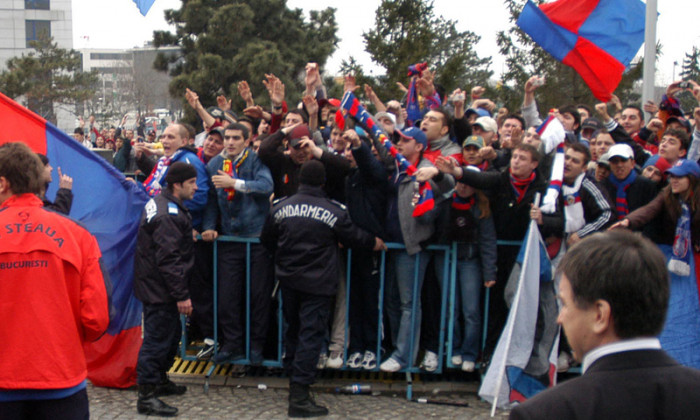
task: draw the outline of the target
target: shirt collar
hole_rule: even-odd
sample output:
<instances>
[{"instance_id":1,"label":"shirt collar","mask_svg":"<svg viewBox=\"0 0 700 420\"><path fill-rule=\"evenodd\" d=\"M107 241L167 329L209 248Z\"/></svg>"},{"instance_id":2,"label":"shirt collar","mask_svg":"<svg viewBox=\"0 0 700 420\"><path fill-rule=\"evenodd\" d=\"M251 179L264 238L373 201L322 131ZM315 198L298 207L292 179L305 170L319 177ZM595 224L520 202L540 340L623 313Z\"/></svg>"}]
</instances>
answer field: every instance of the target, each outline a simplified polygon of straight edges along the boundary
<instances>
[{"instance_id":1,"label":"shirt collar","mask_svg":"<svg viewBox=\"0 0 700 420\"><path fill-rule=\"evenodd\" d=\"M601 346L589 352L584 356L582 364L582 374L584 374L598 359L611 354L635 350L655 350L662 349L658 338L636 338L638 339L623 340Z\"/></svg>"}]
</instances>

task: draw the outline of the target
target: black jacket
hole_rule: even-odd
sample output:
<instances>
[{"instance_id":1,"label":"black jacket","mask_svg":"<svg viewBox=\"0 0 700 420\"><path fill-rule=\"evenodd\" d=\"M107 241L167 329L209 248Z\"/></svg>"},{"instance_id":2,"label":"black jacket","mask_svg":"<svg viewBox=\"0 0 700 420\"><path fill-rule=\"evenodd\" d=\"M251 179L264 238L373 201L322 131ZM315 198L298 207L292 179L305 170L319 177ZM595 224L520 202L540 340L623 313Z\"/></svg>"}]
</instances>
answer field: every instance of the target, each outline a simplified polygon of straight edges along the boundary
<instances>
[{"instance_id":1,"label":"black jacket","mask_svg":"<svg viewBox=\"0 0 700 420\"><path fill-rule=\"evenodd\" d=\"M134 263L135 272L134 281L134 295L144 303L154 304L175 302L189 299L188 282L194 263L194 244L192 236L192 226L190 213L180 200L176 198L167 190L163 190L159 195L148 201L143 211L139 228Z\"/></svg>"},{"instance_id":2,"label":"black jacket","mask_svg":"<svg viewBox=\"0 0 700 420\"><path fill-rule=\"evenodd\" d=\"M73 198L73 194L71 190L66 188L59 188L57 191L54 202L49 201L45 196L42 200L44 208L55 211L62 214L69 215L72 205Z\"/></svg>"},{"instance_id":3,"label":"black jacket","mask_svg":"<svg viewBox=\"0 0 700 420\"><path fill-rule=\"evenodd\" d=\"M345 191L347 208L353 223L379 237L383 237L386 210L387 190L389 182L386 168L372 154L368 145L364 141L358 149L352 148L353 156L357 164L356 168L351 169L350 174L346 179Z\"/></svg>"},{"instance_id":4,"label":"black jacket","mask_svg":"<svg viewBox=\"0 0 700 420\"><path fill-rule=\"evenodd\" d=\"M274 133L262 141L257 155L271 171L274 184L274 190L275 198L287 197L296 193L299 187L299 176L301 165L293 161L290 156L285 154L281 148L284 134L281 130ZM319 161L323 162L326 172L326 181L325 190L330 198L340 201L344 201L344 180L350 169L349 162L343 157L324 150Z\"/></svg>"},{"instance_id":5,"label":"black jacket","mask_svg":"<svg viewBox=\"0 0 700 420\"><path fill-rule=\"evenodd\" d=\"M347 247L356 247L373 248L375 241L373 236L353 225L344 205L329 199L320 187L301 185L297 194L287 198L276 200L260 236L261 242L275 257L276 276L283 286L314 295L334 295L337 288L340 265L338 241Z\"/></svg>"},{"instance_id":6,"label":"black jacket","mask_svg":"<svg viewBox=\"0 0 700 420\"><path fill-rule=\"evenodd\" d=\"M628 187L626 194L628 209L630 213L635 210L649 203L655 198L659 191L657 184L637 173L637 178ZM613 210L613 220L618 221L616 209L617 187L606 178L601 184L606 189L608 197L610 201L610 205ZM644 235L655 241L658 239L658 230L662 227L655 221L646 224L642 231Z\"/></svg>"}]
</instances>

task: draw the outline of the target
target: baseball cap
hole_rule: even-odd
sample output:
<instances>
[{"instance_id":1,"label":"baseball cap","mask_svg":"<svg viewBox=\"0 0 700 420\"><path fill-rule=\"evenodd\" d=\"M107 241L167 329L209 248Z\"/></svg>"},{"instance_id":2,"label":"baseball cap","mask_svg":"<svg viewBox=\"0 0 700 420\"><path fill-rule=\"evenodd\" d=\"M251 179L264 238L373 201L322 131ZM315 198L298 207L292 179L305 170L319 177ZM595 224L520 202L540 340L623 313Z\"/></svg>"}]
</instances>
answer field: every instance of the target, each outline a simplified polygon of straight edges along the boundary
<instances>
[{"instance_id":1,"label":"baseball cap","mask_svg":"<svg viewBox=\"0 0 700 420\"><path fill-rule=\"evenodd\" d=\"M659 169L662 174L666 172L671 166L667 160L663 158L658 155L653 155L644 163L643 168L644 169L650 166L653 166Z\"/></svg>"},{"instance_id":2,"label":"baseball cap","mask_svg":"<svg viewBox=\"0 0 700 420\"><path fill-rule=\"evenodd\" d=\"M601 130L603 128L603 124L597 119L593 117L592 117L585 119L581 125L581 129L583 130L587 129L591 129L595 131Z\"/></svg>"},{"instance_id":3,"label":"baseball cap","mask_svg":"<svg viewBox=\"0 0 700 420\"><path fill-rule=\"evenodd\" d=\"M209 134L216 134L220 135L223 140L224 138L224 128L220 126L217 126L210 129Z\"/></svg>"},{"instance_id":4,"label":"baseball cap","mask_svg":"<svg viewBox=\"0 0 700 420\"><path fill-rule=\"evenodd\" d=\"M217 107L208 107L207 111L213 118L220 119L225 119L225 114L223 110L221 108Z\"/></svg>"},{"instance_id":5,"label":"baseball cap","mask_svg":"<svg viewBox=\"0 0 700 420\"><path fill-rule=\"evenodd\" d=\"M609 151L608 151L598 158L597 163L605 166L609 168L610 166L609 158L610 159Z\"/></svg>"},{"instance_id":6,"label":"baseball cap","mask_svg":"<svg viewBox=\"0 0 700 420\"><path fill-rule=\"evenodd\" d=\"M384 118L388 118L393 122L391 123L396 124L396 117L394 114L387 112L377 112L374 117L377 121L381 118L386 117Z\"/></svg>"},{"instance_id":7,"label":"baseball cap","mask_svg":"<svg viewBox=\"0 0 700 420\"><path fill-rule=\"evenodd\" d=\"M290 131L287 135L290 147L295 148L299 145L303 137L311 138L311 134L307 125L303 124L300 124Z\"/></svg>"},{"instance_id":8,"label":"baseball cap","mask_svg":"<svg viewBox=\"0 0 700 420\"><path fill-rule=\"evenodd\" d=\"M614 157L621 157L625 159L634 159L634 153L632 149L629 145L625 144L618 143L610 147L607 153L609 159L612 159Z\"/></svg>"},{"instance_id":9,"label":"baseball cap","mask_svg":"<svg viewBox=\"0 0 700 420\"><path fill-rule=\"evenodd\" d=\"M670 116L666 121L666 126L667 128L670 123L675 122L676 122L682 125L686 131L686 132L691 133L691 126L688 120L682 117L678 116Z\"/></svg>"},{"instance_id":10,"label":"baseball cap","mask_svg":"<svg viewBox=\"0 0 700 420\"><path fill-rule=\"evenodd\" d=\"M492 118L487 116L483 116L476 119L476 121L471 125L477 125L481 126L484 131L497 133L498 127L496 121Z\"/></svg>"},{"instance_id":11,"label":"baseball cap","mask_svg":"<svg viewBox=\"0 0 700 420\"><path fill-rule=\"evenodd\" d=\"M482 137L477 135L473 135L466 138L463 143L462 146L464 148L471 145L478 146L476 147L480 148L484 147L484 141Z\"/></svg>"},{"instance_id":12,"label":"baseball cap","mask_svg":"<svg viewBox=\"0 0 700 420\"><path fill-rule=\"evenodd\" d=\"M691 175L697 178L700 177L700 165L696 162L692 160L685 159L681 159L674 164L671 168L666 170L666 173L679 177L687 176Z\"/></svg>"},{"instance_id":13,"label":"baseball cap","mask_svg":"<svg viewBox=\"0 0 700 420\"><path fill-rule=\"evenodd\" d=\"M402 130L396 130L400 135L401 137L409 139L413 139L422 144L426 149L428 146L428 141L426 136L424 132L419 129L415 127L409 127Z\"/></svg>"}]
</instances>

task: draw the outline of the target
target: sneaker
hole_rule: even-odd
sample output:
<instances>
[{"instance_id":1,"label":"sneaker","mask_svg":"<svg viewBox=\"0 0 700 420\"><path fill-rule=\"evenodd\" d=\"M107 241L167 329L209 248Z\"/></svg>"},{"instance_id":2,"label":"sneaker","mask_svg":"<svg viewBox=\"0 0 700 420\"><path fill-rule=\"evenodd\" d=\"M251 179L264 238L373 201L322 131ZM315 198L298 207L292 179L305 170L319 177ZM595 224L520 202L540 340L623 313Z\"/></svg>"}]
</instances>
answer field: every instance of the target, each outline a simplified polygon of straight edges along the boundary
<instances>
[{"instance_id":1,"label":"sneaker","mask_svg":"<svg viewBox=\"0 0 700 420\"><path fill-rule=\"evenodd\" d=\"M325 369L328 358L328 355L325 353L321 353L317 364L317 369Z\"/></svg>"},{"instance_id":2,"label":"sneaker","mask_svg":"<svg viewBox=\"0 0 700 420\"><path fill-rule=\"evenodd\" d=\"M222 364L234 362L239 361L245 359L245 355L241 353L236 353L228 351L220 351L217 355L213 357L212 361L216 364Z\"/></svg>"},{"instance_id":3,"label":"sneaker","mask_svg":"<svg viewBox=\"0 0 700 420\"><path fill-rule=\"evenodd\" d=\"M462 371L469 372L474 372L475 368L475 363L472 361L464 361L461 366Z\"/></svg>"},{"instance_id":4,"label":"sneaker","mask_svg":"<svg viewBox=\"0 0 700 420\"><path fill-rule=\"evenodd\" d=\"M343 365L343 352L333 351L328 359L326 363L326 367L328 368L335 369L340 369Z\"/></svg>"},{"instance_id":5,"label":"sneaker","mask_svg":"<svg viewBox=\"0 0 700 420\"><path fill-rule=\"evenodd\" d=\"M372 370L376 369L377 363L377 359L375 353L371 351L367 350L364 354L364 357L361 364L364 369L367 370Z\"/></svg>"},{"instance_id":6,"label":"sneaker","mask_svg":"<svg viewBox=\"0 0 700 420\"><path fill-rule=\"evenodd\" d=\"M214 339L209 338L204 339L204 345L202 349L197 353L196 358L198 360L209 360L212 356L216 347Z\"/></svg>"},{"instance_id":7,"label":"sneaker","mask_svg":"<svg viewBox=\"0 0 700 420\"><path fill-rule=\"evenodd\" d=\"M561 373L566 372L568 371L571 366L571 356L566 352L561 352L557 360L557 372Z\"/></svg>"},{"instance_id":8,"label":"sneaker","mask_svg":"<svg viewBox=\"0 0 700 420\"><path fill-rule=\"evenodd\" d=\"M395 372L400 371L402 367L399 363L399 362L394 359L390 357L390 358L383 362L380 366L380 370L384 372Z\"/></svg>"},{"instance_id":9,"label":"sneaker","mask_svg":"<svg viewBox=\"0 0 700 420\"><path fill-rule=\"evenodd\" d=\"M463 362L462 357L461 355L453 355L451 359L451 362L453 366L461 366Z\"/></svg>"},{"instance_id":10,"label":"sneaker","mask_svg":"<svg viewBox=\"0 0 700 420\"><path fill-rule=\"evenodd\" d=\"M348 367L356 369L362 367L363 357L362 353L358 352L354 352L348 357L347 364Z\"/></svg>"},{"instance_id":11,"label":"sneaker","mask_svg":"<svg viewBox=\"0 0 700 420\"><path fill-rule=\"evenodd\" d=\"M438 361L437 354L431 351L426 350L424 357L420 365L420 369L422 369L428 372L433 372L437 370L438 365Z\"/></svg>"}]
</instances>

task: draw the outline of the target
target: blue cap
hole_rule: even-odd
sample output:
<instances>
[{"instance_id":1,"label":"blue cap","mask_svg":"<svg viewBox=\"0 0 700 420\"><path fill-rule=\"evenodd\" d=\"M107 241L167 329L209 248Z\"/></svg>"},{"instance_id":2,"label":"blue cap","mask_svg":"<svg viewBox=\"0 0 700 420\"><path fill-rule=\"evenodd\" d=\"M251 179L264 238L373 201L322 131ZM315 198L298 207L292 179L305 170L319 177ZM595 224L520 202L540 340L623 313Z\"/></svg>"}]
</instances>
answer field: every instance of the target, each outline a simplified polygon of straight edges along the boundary
<instances>
[{"instance_id":1,"label":"blue cap","mask_svg":"<svg viewBox=\"0 0 700 420\"><path fill-rule=\"evenodd\" d=\"M697 178L700 177L700 166L697 162L690 160L685 159L681 159L675 163L672 167L666 170L666 173L673 175L677 177L681 177L691 175Z\"/></svg>"},{"instance_id":2,"label":"blue cap","mask_svg":"<svg viewBox=\"0 0 700 420\"><path fill-rule=\"evenodd\" d=\"M397 130L402 137L415 140L423 145L425 150L428 146L428 141L425 133L421 130L415 127L407 127L403 131Z\"/></svg>"}]
</instances>

